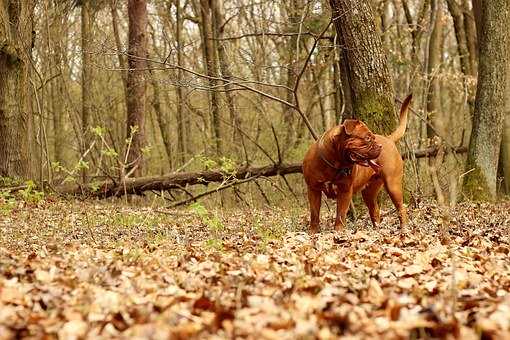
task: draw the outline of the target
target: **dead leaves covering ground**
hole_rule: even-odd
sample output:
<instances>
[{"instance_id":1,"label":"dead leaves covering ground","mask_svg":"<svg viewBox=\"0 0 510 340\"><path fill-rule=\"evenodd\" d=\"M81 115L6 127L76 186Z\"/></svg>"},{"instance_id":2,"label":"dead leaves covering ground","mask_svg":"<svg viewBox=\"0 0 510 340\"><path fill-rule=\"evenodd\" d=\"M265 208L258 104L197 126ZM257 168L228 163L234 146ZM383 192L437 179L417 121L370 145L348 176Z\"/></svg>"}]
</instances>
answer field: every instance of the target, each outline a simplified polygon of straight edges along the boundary
<instances>
[{"instance_id":1,"label":"dead leaves covering ground","mask_svg":"<svg viewBox=\"0 0 510 340\"><path fill-rule=\"evenodd\" d=\"M326 230L313 239L304 231L305 211L296 216L283 210L231 211L216 215L209 213L210 220L184 209L173 215L159 214L149 208L132 209L93 203L46 202L37 207L20 204L11 211L0 214L0 339L8 339L20 337L77 339L86 338L186 339L191 338L309 339L364 338L510 338L510 318L509 203L483 205L463 204L451 210L449 222L444 220L438 208L433 205L425 205L410 212L415 230L404 235L397 232L395 218L389 216L378 231L368 227L366 216L338 236ZM209 224L217 215L221 223Z\"/></svg>"}]
</instances>

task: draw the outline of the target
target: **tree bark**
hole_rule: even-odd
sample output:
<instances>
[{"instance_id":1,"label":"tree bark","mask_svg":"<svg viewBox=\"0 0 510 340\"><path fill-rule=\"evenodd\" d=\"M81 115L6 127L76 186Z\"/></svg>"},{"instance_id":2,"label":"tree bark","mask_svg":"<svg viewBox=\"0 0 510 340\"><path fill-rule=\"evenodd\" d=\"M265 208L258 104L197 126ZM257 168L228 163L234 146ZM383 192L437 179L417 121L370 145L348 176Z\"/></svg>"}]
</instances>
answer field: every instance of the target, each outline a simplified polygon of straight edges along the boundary
<instances>
[{"instance_id":1,"label":"tree bark","mask_svg":"<svg viewBox=\"0 0 510 340\"><path fill-rule=\"evenodd\" d=\"M479 58L478 81L472 131L470 141L466 170L470 172L466 174L463 188L467 197L476 200L492 200L496 198L497 180L497 168L501 142L505 102L505 89L509 47L508 40L508 24L510 17L510 3L506 0L493 0L491 1L483 1L481 8L479 35Z\"/></svg>"},{"instance_id":2,"label":"tree bark","mask_svg":"<svg viewBox=\"0 0 510 340\"><path fill-rule=\"evenodd\" d=\"M501 174L503 178L503 184L502 191L508 195L510 195L510 62L507 67L505 98L504 123L502 134L501 149L500 153L499 166L501 170ZM510 26L508 32L510 35ZM510 44L509 40L506 44ZM510 45L508 48L510 49Z\"/></svg>"},{"instance_id":3,"label":"tree bark","mask_svg":"<svg viewBox=\"0 0 510 340\"><path fill-rule=\"evenodd\" d=\"M503 179L503 191L508 195L510 195L510 102L509 97L510 93L509 88L510 83L507 87L507 92L505 116L503 132L501 147L500 166L502 171ZM507 73L507 78L509 78L508 75Z\"/></svg>"},{"instance_id":4,"label":"tree bark","mask_svg":"<svg viewBox=\"0 0 510 340\"><path fill-rule=\"evenodd\" d=\"M380 36L375 24L373 11L368 0L330 0L333 14L333 18L338 35L342 36L345 47L349 81L352 95L353 109L357 118L364 121L374 132L388 134L395 128L394 91Z\"/></svg>"},{"instance_id":5,"label":"tree bark","mask_svg":"<svg viewBox=\"0 0 510 340\"><path fill-rule=\"evenodd\" d=\"M129 28L128 37L128 66L129 70L127 76L127 137L132 137L129 153L127 158L128 162L127 172L136 167L133 175L140 176L142 172L143 162L143 156L142 151L145 141L145 119L146 73L147 64L146 60L147 56L147 24L148 24L146 0L128 0L128 7Z\"/></svg>"},{"instance_id":6,"label":"tree bark","mask_svg":"<svg viewBox=\"0 0 510 340\"><path fill-rule=\"evenodd\" d=\"M33 17L34 5L31 1L5 0L0 3L0 177L10 177L22 179L31 179L31 127L29 79L31 51L33 44Z\"/></svg>"}]
</instances>

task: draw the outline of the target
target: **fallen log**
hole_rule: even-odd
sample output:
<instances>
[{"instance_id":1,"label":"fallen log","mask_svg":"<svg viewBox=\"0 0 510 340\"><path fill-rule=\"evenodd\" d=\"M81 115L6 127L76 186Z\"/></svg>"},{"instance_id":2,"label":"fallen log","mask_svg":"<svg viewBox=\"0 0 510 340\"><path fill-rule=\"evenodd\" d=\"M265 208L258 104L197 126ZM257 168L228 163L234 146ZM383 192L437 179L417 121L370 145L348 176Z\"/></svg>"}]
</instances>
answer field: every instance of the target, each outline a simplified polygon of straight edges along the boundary
<instances>
[{"instance_id":1,"label":"fallen log","mask_svg":"<svg viewBox=\"0 0 510 340\"><path fill-rule=\"evenodd\" d=\"M268 177L279 175L285 175L303 172L301 163L293 163L291 164L280 164L268 166L256 167L245 167L231 173L216 170L216 171L209 170L205 171L176 173L162 176L158 176L134 178L129 178L122 182L114 183L110 181L103 182L96 191L81 187L73 187L62 190L65 194L84 194L94 196L104 197L121 196L125 194L139 194L145 191L164 191L183 188L190 185L196 185L200 184L207 185L210 183L221 183L227 181L244 180L249 178Z\"/></svg>"},{"instance_id":2,"label":"fallen log","mask_svg":"<svg viewBox=\"0 0 510 340\"><path fill-rule=\"evenodd\" d=\"M262 177L269 177L283 175L293 174L302 172L302 164L300 163L279 164L259 167L244 167L230 173L218 170L210 170L194 172L185 172L159 176L133 178L129 178L122 182L106 181L100 184L98 190L92 190L89 188L78 186L64 188L61 192L66 194L83 195L101 197L105 198L115 196L121 196L127 194L140 194L146 191L165 191L178 189L185 190L186 186L196 185L200 184L205 185L212 183L221 183L228 184L229 187ZM435 147L414 151L414 157L419 158L435 156L439 150ZM452 150L454 153L462 153L467 151L467 147L460 147ZM409 158L409 154L404 152L403 159Z\"/></svg>"}]
</instances>

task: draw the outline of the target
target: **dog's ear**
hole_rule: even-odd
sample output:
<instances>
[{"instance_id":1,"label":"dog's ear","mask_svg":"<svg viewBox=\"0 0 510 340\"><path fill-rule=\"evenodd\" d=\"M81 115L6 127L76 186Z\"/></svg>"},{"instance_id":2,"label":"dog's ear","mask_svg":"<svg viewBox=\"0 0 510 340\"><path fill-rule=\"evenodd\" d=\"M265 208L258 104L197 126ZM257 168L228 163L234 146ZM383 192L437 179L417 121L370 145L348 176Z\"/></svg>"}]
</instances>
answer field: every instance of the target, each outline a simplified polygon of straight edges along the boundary
<instances>
[{"instance_id":1,"label":"dog's ear","mask_svg":"<svg viewBox=\"0 0 510 340\"><path fill-rule=\"evenodd\" d=\"M343 125L346 135L352 135L353 132L356 127L359 123L359 121L358 120L348 119L344 121L342 125Z\"/></svg>"}]
</instances>

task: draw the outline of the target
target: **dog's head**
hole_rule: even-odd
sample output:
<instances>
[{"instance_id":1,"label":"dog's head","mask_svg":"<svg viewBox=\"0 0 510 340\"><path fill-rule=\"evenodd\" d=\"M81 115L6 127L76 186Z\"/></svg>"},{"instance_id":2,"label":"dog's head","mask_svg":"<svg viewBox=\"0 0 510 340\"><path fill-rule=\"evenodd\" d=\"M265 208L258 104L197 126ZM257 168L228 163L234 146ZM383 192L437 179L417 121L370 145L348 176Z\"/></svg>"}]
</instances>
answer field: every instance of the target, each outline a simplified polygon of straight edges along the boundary
<instances>
[{"instance_id":1,"label":"dog's head","mask_svg":"<svg viewBox=\"0 0 510 340\"><path fill-rule=\"evenodd\" d=\"M376 142L375 136L364 123L358 120L350 119L346 120L335 130L334 135L335 144L338 150L342 154L345 159L351 161L360 165L374 168L378 168L379 166L375 161L379 156L382 149L382 145Z\"/></svg>"}]
</instances>

